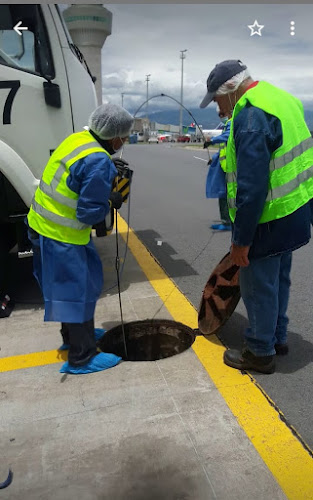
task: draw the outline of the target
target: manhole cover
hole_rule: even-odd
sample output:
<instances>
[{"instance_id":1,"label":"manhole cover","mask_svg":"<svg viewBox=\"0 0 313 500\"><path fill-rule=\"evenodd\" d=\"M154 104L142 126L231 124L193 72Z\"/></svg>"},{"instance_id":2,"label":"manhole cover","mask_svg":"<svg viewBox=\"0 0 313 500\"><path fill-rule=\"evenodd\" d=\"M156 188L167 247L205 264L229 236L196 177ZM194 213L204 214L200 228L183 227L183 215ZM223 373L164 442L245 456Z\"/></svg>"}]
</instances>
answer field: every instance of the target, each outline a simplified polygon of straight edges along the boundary
<instances>
[{"instance_id":1,"label":"manhole cover","mask_svg":"<svg viewBox=\"0 0 313 500\"><path fill-rule=\"evenodd\" d=\"M228 252L218 264L210 276L203 292L198 315L198 322L199 330L205 335L217 333L230 317L234 311L241 297L239 282L239 267L233 264Z\"/></svg>"},{"instance_id":2,"label":"manhole cover","mask_svg":"<svg viewBox=\"0 0 313 500\"><path fill-rule=\"evenodd\" d=\"M124 324L126 342L128 357L128 361L152 361L173 356L182 352L189 348L195 340L195 335L194 330L183 324L170 320L164 320L150 320L136 321ZM103 352L112 353L126 359L122 329L122 325L119 325L106 332L102 339L98 342L98 346Z\"/></svg>"}]
</instances>

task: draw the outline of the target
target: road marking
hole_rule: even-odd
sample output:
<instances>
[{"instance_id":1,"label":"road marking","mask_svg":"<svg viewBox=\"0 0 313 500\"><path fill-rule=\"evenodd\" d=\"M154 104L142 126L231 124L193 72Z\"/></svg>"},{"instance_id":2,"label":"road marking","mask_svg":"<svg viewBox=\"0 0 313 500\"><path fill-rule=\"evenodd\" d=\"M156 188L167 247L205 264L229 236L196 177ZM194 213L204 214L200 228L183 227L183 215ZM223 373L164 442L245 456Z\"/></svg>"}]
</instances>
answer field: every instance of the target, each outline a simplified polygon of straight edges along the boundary
<instances>
[{"instance_id":1,"label":"road marking","mask_svg":"<svg viewBox=\"0 0 313 500\"><path fill-rule=\"evenodd\" d=\"M222 361L225 348L216 336L212 335L209 340L203 337L198 337L193 345L193 349L234 415L286 495L291 500L313 500L313 458L301 442L301 438L294 429L290 429L284 422L284 416L276 409L274 404L251 376L228 367ZM129 228L129 248L151 284L158 294L175 321L181 322L192 328L197 328L197 311L175 284L167 275L160 265L135 234L133 230ZM62 362L67 360L67 352L54 350L4 358L0 358L0 372L10 371ZM118 213L118 226L122 237L126 241L128 226Z\"/></svg>"},{"instance_id":2,"label":"road marking","mask_svg":"<svg viewBox=\"0 0 313 500\"><path fill-rule=\"evenodd\" d=\"M0 358L0 372L5 372L22 369L51 364L58 363L63 361L67 361L67 351L51 350L50 351L36 352L27 354L8 357L4 358Z\"/></svg>"},{"instance_id":3,"label":"road marking","mask_svg":"<svg viewBox=\"0 0 313 500\"><path fill-rule=\"evenodd\" d=\"M295 430L289 428L282 420L283 416L260 388L253 377L226 366L223 362L224 347L216 336L212 335L209 340L203 337L198 337L193 345L193 349L234 415L286 495L291 500L313 500L313 459L295 434ZM174 320L184 323L193 329L197 327L197 312L194 307L162 269L160 265L131 229L129 229L129 248L152 285L164 303ZM128 226L122 218L118 215L118 224L122 237L126 240Z\"/></svg>"},{"instance_id":4,"label":"road marking","mask_svg":"<svg viewBox=\"0 0 313 500\"><path fill-rule=\"evenodd\" d=\"M209 161L202 158L194 156L195 159L198 159L203 161L207 163Z\"/></svg>"}]
</instances>

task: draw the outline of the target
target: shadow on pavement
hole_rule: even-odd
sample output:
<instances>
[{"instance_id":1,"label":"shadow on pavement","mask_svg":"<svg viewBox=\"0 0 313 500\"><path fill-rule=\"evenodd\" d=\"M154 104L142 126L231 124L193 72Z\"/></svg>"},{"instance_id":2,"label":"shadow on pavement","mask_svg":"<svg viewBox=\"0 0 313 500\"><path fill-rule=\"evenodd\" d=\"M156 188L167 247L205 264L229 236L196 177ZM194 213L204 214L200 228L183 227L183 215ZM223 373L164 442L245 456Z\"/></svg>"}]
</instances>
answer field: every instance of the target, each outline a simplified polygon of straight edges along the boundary
<instances>
[{"instance_id":1,"label":"shadow on pavement","mask_svg":"<svg viewBox=\"0 0 313 500\"><path fill-rule=\"evenodd\" d=\"M286 356L281 356L277 357L276 366L276 372L284 374L288 374L296 372L308 365L312 363L313 359L313 344L302 338L300 334L290 331L288 333L289 354Z\"/></svg>"},{"instance_id":2,"label":"shadow on pavement","mask_svg":"<svg viewBox=\"0 0 313 500\"><path fill-rule=\"evenodd\" d=\"M217 335L217 336L223 344L229 348L233 349L237 349L241 350L243 346L243 335L245 330L248 326L248 320L243 316L235 312L234 312L230 318L220 330Z\"/></svg>"},{"instance_id":3,"label":"shadow on pavement","mask_svg":"<svg viewBox=\"0 0 313 500\"><path fill-rule=\"evenodd\" d=\"M174 248L164 241L160 234L153 230L136 230L136 235L156 258L164 269L165 269L169 276L173 278L189 276L198 275L198 272L190 266L186 260L178 258L175 258L177 254ZM158 242L162 242L161 246Z\"/></svg>"},{"instance_id":4,"label":"shadow on pavement","mask_svg":"<svg viewBox=\"0 0 313 500\"><path fill-rule=\"evenodd\" d=\"M302 338L300 334L292 331L288 331L288 336L289 354L285 356L276 356L276 372L279 373L288 374L296 372L313 362L313 344ZM242 349L244 337L243 338L244 331L248 326L248 320L238 313L234 313L217 335L218 337L225 346L232 349Z\"/></svg>"}]
</instances>

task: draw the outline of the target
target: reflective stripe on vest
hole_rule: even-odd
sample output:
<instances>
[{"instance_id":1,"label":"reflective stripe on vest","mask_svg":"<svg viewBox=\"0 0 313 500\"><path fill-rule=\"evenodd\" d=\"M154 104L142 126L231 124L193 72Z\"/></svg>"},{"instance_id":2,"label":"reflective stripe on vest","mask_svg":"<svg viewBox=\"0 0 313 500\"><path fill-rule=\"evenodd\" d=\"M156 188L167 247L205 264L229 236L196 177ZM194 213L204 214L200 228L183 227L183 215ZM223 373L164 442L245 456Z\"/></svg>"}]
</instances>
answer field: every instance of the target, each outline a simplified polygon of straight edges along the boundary
<instances>
[{"instance_id":1,"label":"reflective stripe on vest","mask_svg":"<svg viewBox=\"0 0 313 500\"><path fill-rule=\"evenodd\" d=\"M308 138L304 140L293 148L290 151L278 158L271 160L270 165L270 171L274 171L275 170L283 167L289 163L294 159L299 156L313 147L313 139L312 137L308 137Z\"/></svg>"},{"instance_id":2,"label":"reflective stripe on vest","mask_svg":"<svg viewBox=\"0 0 313 500\"><path fill-rule=\"evenodd\" d=\"M221 143L219 149L219 157L220 165L223 171L226 172L226 159L227 143L225 142L223 143ZM224 133L226 129L228 124L231 120L231 118L227 120L223 128L223 133Z\"/></svg>"},{"instance_id":3,"label":"reflective stripe on vest","mask_svg":"<svg viewBox=\"0 0 313 500\"><path fill-rule=\"evenodd\" d=\"M295 178L284 184L270 189L267 196L266 201L274 200L283 197L297 188L304 182L313 177L313 160L312 162L312 166L306 170L299 173ZM282 168L306 151L313 148L313 138L309 137L290 151L281 157L275 160L271 160L270 165L270 171L272 172L278 168ZM236 183L237 181L237 172L226 172L226 180L227 184ZM229 207L234 208L236 207L235 202L235 198L228 198L228 203Z\"/></svg>"},{"instance_id":4,"label":"reflective stripe on vest","mask_svg":"<svg viewBox=\"0 0 313 500\"><path fill-rule=\"evenodd\" d=\"M84 151L89 150L94 147L99 147L99 145L96 141L92 141L78 147L62 159L58 168L50 184L45 183L42 178L39 185L41 191L56 201L68 207L76 209L77 205L77 200L69 198L62 194L57 192L57 188L61 180L62 176L66 171L66 163L73 159L80 153Z\"/></svg>"},{"instance_id":5,"label":"reflective stripe on vest","mask_svg":"<svg viewBox=\"0 0 313 500\"><path fill-rule=\"evenodd\" d=\"M67 187L67 179L70 172L70 166L77 161L92 153L99 152L106 153L110 159L111 157L97 141L96 142L87 130L70 136L55 150L46 167L39 185L36 191L28 216L29 225L40 234L61 241L80 245L87 244L90 238L91 226L79 222L76 215L77 203L79 195Z\"/></svg>"},{"instance_id":6,"label":"reflective stripe on vest","mask_svg":"<svg viewBox=\"0 0 313 500\"><path fill-rule=\"evenodd\" d=\"M58 215L46 209L37 203L38 202L33 201L32 203L32 207L34 211L46 219L47 219L53 222L62 226L76 229L81 230L88 228L89 226L85 224L79 222L78 220L70 219Z\"/></svg>"},{"instance_id":7,"label":"reflective stripe on vest","mask_svg":"<svg viewBox=\"0 0 313 500\"><path fill-rule=\"evenodd\" d=\"M304 120L303 107L299 100L286 92L275 87L265 82L259 82L257 86L250 89L240 98L234 109L233 119L250 101L252 106L257 107L274 116L280 120L282 128L283 143L277 150L272 153L269 168L269 185L267 197L259 223L262 223L287 216L308 202L313 196L313 140ZM231 220L234 221L236 212L237 172L235 146L233 134L233 120L227 151L226 169L227 191L229 211Z\"/></svg>"},{"instance_id":8,"label":"reflective stripe on vest","mask_svg":"<svg viewBox=\"0 0 313 500\"><path fill-rule=\"evenodd\" d=\"M224 172L226 169L226 143L221 143L220 146L219 157L220 165Z\"/></svg>"}]
</instances>

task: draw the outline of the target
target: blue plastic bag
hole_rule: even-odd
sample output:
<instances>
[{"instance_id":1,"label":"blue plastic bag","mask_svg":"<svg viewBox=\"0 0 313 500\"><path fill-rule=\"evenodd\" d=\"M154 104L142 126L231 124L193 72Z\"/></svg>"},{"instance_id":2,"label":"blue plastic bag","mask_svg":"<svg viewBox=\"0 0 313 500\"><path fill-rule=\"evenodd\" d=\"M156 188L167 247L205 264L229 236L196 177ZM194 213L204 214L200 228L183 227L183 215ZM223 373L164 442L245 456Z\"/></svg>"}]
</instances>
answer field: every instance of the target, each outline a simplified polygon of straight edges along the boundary
<instances>
[{"instance_id":1,"label":"blue plastic bag","mask_svg":"<svg viewBox=\"0 0 313 500\"><path fill-rule=\"evenodd\" d=\"M211 164L208 171L206 183L206 198L227 198L226 184L225 173L222 169L220 165L219 156L219 152L213 155Z\"/></svg>"}]
</instances>

